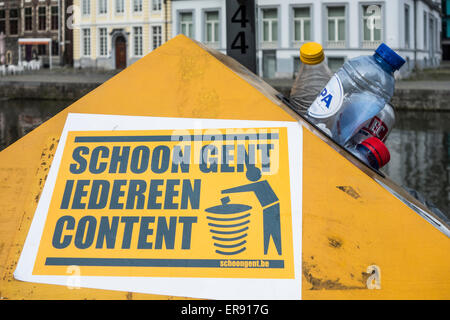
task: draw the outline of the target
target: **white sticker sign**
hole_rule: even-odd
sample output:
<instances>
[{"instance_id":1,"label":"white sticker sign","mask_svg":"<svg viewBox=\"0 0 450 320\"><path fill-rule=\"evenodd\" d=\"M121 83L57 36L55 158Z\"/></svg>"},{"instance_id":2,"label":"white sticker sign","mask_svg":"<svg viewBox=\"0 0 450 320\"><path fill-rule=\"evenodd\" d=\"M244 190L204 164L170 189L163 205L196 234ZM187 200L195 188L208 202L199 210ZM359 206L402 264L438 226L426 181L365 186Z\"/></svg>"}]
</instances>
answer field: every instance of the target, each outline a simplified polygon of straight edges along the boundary
<instances>
[{"instance_id":1,"label":"white sticker sign","mask_svg":"<svg viewBox=\"0 0 450 320\"><path fill-rule=\"evenodd\" d=\"M17 280L63 285L70 289L82 287L211 299L301 299L302 126L296 122L254 121L143 117L84 114L69 114L14 276Z\"/></svg>"}]
</instances>

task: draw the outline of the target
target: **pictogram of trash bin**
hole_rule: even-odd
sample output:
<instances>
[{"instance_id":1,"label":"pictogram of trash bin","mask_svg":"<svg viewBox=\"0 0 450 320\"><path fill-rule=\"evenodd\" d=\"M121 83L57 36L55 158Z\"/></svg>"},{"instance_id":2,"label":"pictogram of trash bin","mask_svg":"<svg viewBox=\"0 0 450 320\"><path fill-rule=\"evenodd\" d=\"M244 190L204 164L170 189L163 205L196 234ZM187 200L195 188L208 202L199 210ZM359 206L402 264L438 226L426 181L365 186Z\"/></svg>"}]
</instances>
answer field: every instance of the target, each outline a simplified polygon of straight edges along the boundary
<instances>
[{"instance_id":1,"label":"pictogram of trash bin","mask_svg":"<svg viewBox=\"0 0 450 320\"><path fill-rule=\"evenodd\" d=\"M250 219L250 212L251 206L240 204L230 204L230 197L225 197L221 199L222 204L208 208L205 211L209 213L207 217L211 235L216 248L215 252L224 255L235 255L245 251L247 242L246 238L248 234Z\"/></svg>"}]
</instances>

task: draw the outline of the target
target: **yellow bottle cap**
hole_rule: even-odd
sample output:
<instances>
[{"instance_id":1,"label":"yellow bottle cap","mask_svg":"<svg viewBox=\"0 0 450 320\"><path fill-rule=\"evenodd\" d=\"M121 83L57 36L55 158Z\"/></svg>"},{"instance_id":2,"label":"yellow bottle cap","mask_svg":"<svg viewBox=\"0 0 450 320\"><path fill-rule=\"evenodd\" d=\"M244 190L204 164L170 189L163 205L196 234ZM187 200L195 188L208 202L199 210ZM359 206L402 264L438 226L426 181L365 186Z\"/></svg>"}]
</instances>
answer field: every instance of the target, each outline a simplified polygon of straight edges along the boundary
<instances>
[{"instance_id":1,"label":"yellow bottle cap","mask_svg":"<svg viewBox=\"0 0 450 320\"><path fill-rule=\"evenodd\" d=\"M308 42L303 45L300 49L300 59L303 63L312 65L317 64L323 61L324 59L324 55L322 46L318 43L314 42Z\"/></svg>"}]
</instances>

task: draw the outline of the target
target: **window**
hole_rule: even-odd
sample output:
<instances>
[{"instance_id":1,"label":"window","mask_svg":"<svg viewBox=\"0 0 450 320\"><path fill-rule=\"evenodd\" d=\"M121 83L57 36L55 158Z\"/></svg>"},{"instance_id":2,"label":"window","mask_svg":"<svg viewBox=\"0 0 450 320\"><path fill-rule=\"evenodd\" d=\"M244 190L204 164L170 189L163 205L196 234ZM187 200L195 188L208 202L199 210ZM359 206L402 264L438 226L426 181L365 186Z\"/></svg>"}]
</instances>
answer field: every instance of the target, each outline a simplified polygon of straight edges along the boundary
<instances>
[{"instance_id":1,"label":"window","mask_svg":"<svg viewBox=\"0 0 450 320\"><path fill-rule=\"evenodd\" d=\"M58 28L59 22L58 7L56 6L52 6L51 9L51 29L53 30L57 30Z\"/></svg>"},{"instance_id":2,"label":"window","mask_svg":"<svg viewBox=\"0 0 450 320\"><path fill-rule=\"evenodd\" d=\"M162 7L161 0L152 0L152 10L155 11L161 11L161 5Z\"/></svg>"},{"instance_id":3,"label":"window","mask_svg":"<svg viewBox=\"0 0 450 320\"><path fill-rule=\"evenodd\" d=\"M159 47L162 43L162 27L160 26L154 26L152 27L153 45L153 49L155 49Z\"/></svg>"},{"instance_id":4,"label":"window","mask_svg":"<svg viewBox=\"0 0 450 320\"><path fill-rule=\"evenodd\" d=\"M12 9L10 10L9 11L9 22L10 28L9 32L11 35L15 35L18 34L18 18L19 10L17 9Z\"/></svg>"},{"instance_id":5,"label":"window","mask_svg":"<svg viewBox=\"0 0 450 320\"><path fill-rule=\"evenodd\" d=\"M46 7L39 7L38 10L38 29L41 30L46 30Z\"/></svg>"},{"instance_id":6,"label":"window","mask_svg":"<svg viewBox=\"0 0 450 320\"><path fill-rule=\"evenodd\" d=\"M218 44L219 42L219 13L220 12L216 11L205 12L205 25L206 35L205 42L211 44Z\"/></svg>"},{"instance_id":7,"label":"window","mask_svg":"<svg viewBox=\"0 0 450 320\"><path fill-rule=\"evenodd\" d=\"M190 38L193 38L193 13L191 12L183 12L179 14L180 26L180 33Z\"/></svg>"},{"instance_id":8,"label":"window","mask_svg":"<svg viewBox=\"0 0 450 320\"><path fill-rule=\"evenodd\" d=\"M438 21L436 21L436 35L435 40L436 38L436 43L435 43L436 45L435 50L438 51L439 51L441 47L440 40L441 42L441 37L442 35L440 30L438 29L440 29L438 25Z\"/></svg>"},{"instance_id":9,"label":"window","mask_svg":"<svg viewBox=\"0 0 450 320\"><path fill-rule=\"evenodd\" d=\"M430 53L433 54L434 54L434 46L435 42L434 35L434 21L431 14L430 13L429 22L429 45ZM432 63L432 60L429 62Z\"/></svg>"},{"instance_id":10,"label":"window","mask_svg":"<svg viewBox=\"0 0 450 320\"><path fill-rule=\"evenodd\" d=\"M405 5L404 9L405 21L404 19L405 27L405 46L406 48L410 48L410 15L409 6L407 5Z\"/></svg>"},{"instance_id":11,"label":"window","mask_svg":"<svg viewBox=\"0 0 450 320\"><path fill-rule=\"evenodd\" d=\"M47 45L45 44L39 44L38 47L38 55L47 55Z\"/></svg>"},{"instance_id":12,"label":"window","mask_svg":"<svg viewBox=\"0 0 450 320\"><path fill-rule=\"evenodd\" d=\"M134 55L137 56L142 56L143 52L142 43L143 43L142 32L142 27L133 27L134 51Z\"/></svg>"},{"instance_id":13,"label":"window","mask_svg":"<svg viewBox=\"0 0 450 320\"><path fill-rule=\"evenodd\" d=\"M108 49L107 46L107 28L99 28L99 55L102 56L107 56Z\"/></svg>"},{"instance_id":14,"label":"window","mask_svg":"<svg viewBox=\"0 0 450 320\"><path fill-rule=\"evenodd\" d=\"M444 37L446 38L450 38L450 18L448 18L444 20L446 24L446 32Z\"/></svg>"},{"instance_id":15,"label":"window","mask_svg":"<svg viewBox=\"0 0 450 320\"><path fill-rule=\"evenodd\" d=\"M265 42L273 43L278 41L278 14L277 9L263 9L262 12L262 21L263 35L262 39L264 43Z\"/></svg>"},{"instance_id":16,"label":"window","mask_svg":"<svg viewBox=\"0 0 450 320\"><path fill-rule=\"evenodd\" d=\"M115 0L115 12L119 14L122 13L124 13L124 0Z\"/></svg>"},{"instance_id":17,"label":"window","mask_svg":"<svg viewBox=\"0 0 450 320\"><path fill-rule=\"evenodd\" d=\"M82 3L82 14L85 15L89 15L90 13L90 0L83 0Z\"/></svg>"},{"instance_id":18,"label":"window","mask_svg":"<svg viewBox=\"0 0 450 320\"><path fill-rule=\"evenodd\" d=\"M1 33L5 34L6 32L6 23L5 14L5 10L0 10L0 33Z\"/></svg>"},{"instance_id":19,"label":"window","mask_svg":"<svg viewBox=\"0 0 450 320\"><path fill-rule=\"evenodd\" d=\"M262 64L263 70L263 77L266 78L274 78L276 73L276 63L277 65L276 52L273 50L265 50L264 49L262 58L263 62L263 66Z\"/></svg>"},{"instance_id":20,"label":"window","mask_svg":"<svg viewBox=\"0 0 450 320\"><path fill-rule=\"evenodd\" d=\"M363 41L363 48L374 48L378 46L381 42L382 38L382 10L381 5L362 5Z\"/></svg>"},{"instance_id":21,"label":"window","mask_svg":"<svg viewBox=\"0 0 450 320\"><path fill-rule=\"evenodd\" d=\"M90 56L91 54L91 36L90 29L82 29L82 37L83 50L82 52L84 56Z\"/></svg>"},{"instance_id":22,"label":"window","mask_svg":"<svg viewBox=\"0 0 450 320\"><path fill-rule=\"evenodd\" d=\"M303 42L311 40L311 21L310 10L309 6L304 8L294 8L294 42Z\"/></svg>"},{"instance_id":23,"label":"window","mask_svg":"<svg viewBox=\"0 0 450 320\"><path fill-rule=\"evenodd\" d=\"M98 14L107 14L107 10L108 0L98 0L99 10Z\"/></svg>"},{"instance_id":24,"label":"window","mask_svg":"<svg viewBox=\"0 0 450 320\"><path fill-rule=\"evenodd\" d=\"M327 41L327 47L340 48L345 46L346 34L345 30L346 26L345 21L345 7L327 7L327 28L328 34Z\"/></svg>"},{"instance_id":25,"label":"window","mask_svg":"<svg viewBox=\"0 0 450 320\"><path fill-rule=\"evenodd\" d=\"M32 7L28 7L24 9L24 14L25 22L24 20L25 25L24 27L25 31L32 31Z\"/></svg>"},{"instance_id":26,"label":"window","mask_svg":"<svg viewBox=\"0 0 450 320\"><path fill-rule=\"evenodd\" d=\"M428 13L424 12L424 15L423 20L424 18L423 25L423 48L426 49L427 49L428 45L428 41L427 36L428 32L427 23L427 14Z\"/></svg>"},{"instance_id":27,"label":"window","mask_svg":"<svg viewBox=\"0 0 450 320\"><path fill-rule=\"evenodd\" d=\"M328 62L328 66L333 73L337 72L342 66L344 64L345 60L345 58L343 57L329 57L327 58Z\"/></svg>"},{"instance_id":28,"label":"window","mask_svg":"<svg viewBox=\"0 0 450 320\"><path fill-rule=\"evenodd\" d=\"M293 57L293 74L294 78L297 77L298 74L301 66L301 62L300 57Z\"/></svg>"},{"instance_id":29,"label":"window","mask_svg":"<svg viewBox=\"0 0 450 320\"><path fill-rule=\"evenodd\" d=\"M133 0L133 12L142 12L142 0Z\"/></svg>"},{"instance_id":30,"label":"window","mask_svg":"<svg viewBox=\"0 0 450 320\"><path fill-rule=\"evenodd\" d=\"M59 41L56 40L52 41L51 48L52 54L53 56L57 56L59 53L59 49L58 42Z\"/></svg>"},{"instance_id":31,"label":"window","mask_svg":"<svg viewBox=\"0 0 450 320\"><path fill-rule=\"evenodd\" d=\"M6 53L5 58L6 64L12 64L13 62L12 57L12 53L9 49Z\"/></svg>"}]
</instances>

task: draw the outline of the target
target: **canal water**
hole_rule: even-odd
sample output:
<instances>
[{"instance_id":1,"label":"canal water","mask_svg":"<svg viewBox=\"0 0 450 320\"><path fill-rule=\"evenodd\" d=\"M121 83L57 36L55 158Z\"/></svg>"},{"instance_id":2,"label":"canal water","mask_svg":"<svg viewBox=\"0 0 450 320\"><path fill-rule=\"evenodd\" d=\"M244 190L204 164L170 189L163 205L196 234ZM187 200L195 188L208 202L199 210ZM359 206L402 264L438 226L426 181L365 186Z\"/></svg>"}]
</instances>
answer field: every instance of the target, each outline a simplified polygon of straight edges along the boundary
<instances>
[{"instance_id":1,"label":"canal water","mask_svg":"<svg viewBox=\"0 0 450 320\"><path fill-rule=\"evenodd\" d=\"M402 186L416 190L433 203L446 215L450 217L450 112L396 111L396 124L386 143L391 153L391 160L381 171L387 174L393 181ZM0 151L72 103L72 101L30 100L6 100L0 102Z\"/></svg>"},{"instance_id":2,"label":"canal water","mask_svg":"<svg viewBox=\"0 0 450 320\"><path fill-rule=\"evenodd\" d=\"M381 170L395 182L405 187L414 189L437 206L443 213L450 217L450 112L414 111L396 111L396 124L391 134L387 139L386 144L391 154L391 161Z\"/></svg>"}]
</instances>

